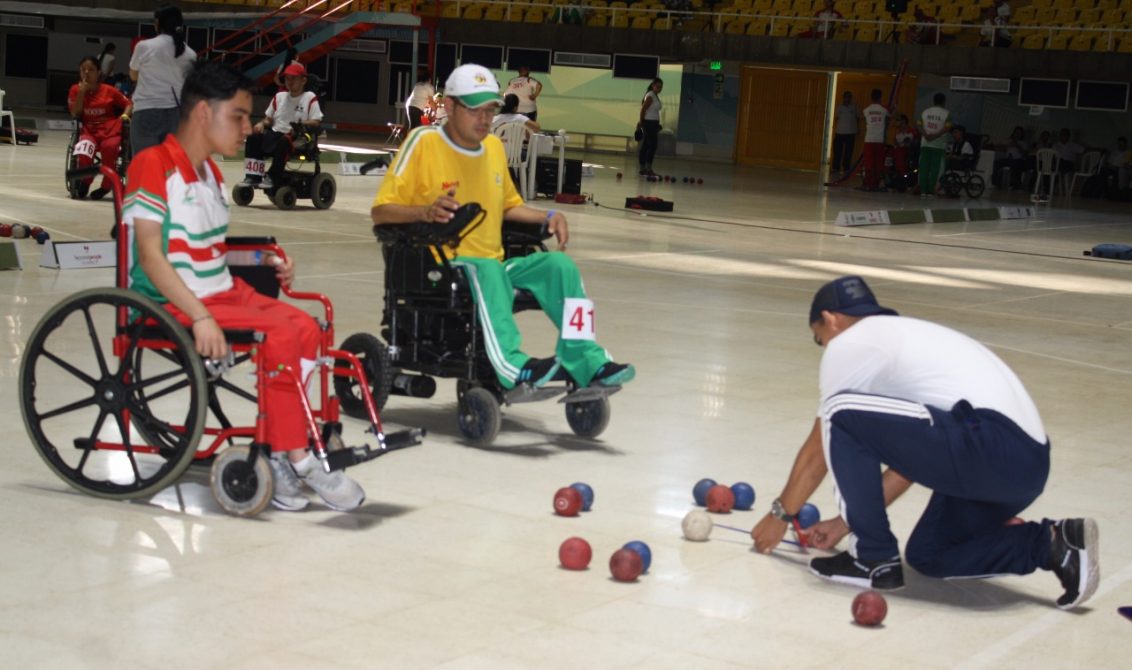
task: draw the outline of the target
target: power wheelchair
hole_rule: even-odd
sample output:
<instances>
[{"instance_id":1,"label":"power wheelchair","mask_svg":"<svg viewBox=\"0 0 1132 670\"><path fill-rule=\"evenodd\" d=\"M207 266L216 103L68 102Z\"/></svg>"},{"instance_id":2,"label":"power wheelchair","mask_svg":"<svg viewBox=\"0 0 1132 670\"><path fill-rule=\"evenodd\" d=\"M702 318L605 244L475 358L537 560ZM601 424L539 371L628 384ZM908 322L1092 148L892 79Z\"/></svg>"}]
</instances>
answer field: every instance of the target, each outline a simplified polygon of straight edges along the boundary
<instances>
[{"instance_id":1,"label":"power wheelchair","mask_svg":"<svg viewBox=\"0 0 1132 670\"><path fill-rule=\"evenodd\" d=\"M435 377L457 379L458 421L459 431L473 447L490 445L497 436L502 422L501 405L542 400L560 396L570 428L578 437L595 438L605 430L611 417L608 396L620 390L621 386L578 386L569 376L538 388L523 383L510 390L501 386L487 356L479 317L463 270L448 261L442 247L455 244L483 220L483 213L475 203L464 204L448 224L402 224L374 225L373 230L381 244L385 267L385 295L381 339L365 333L349 337L341 346L363 360L374 402L380 410L391 395L430 398L436 391ZM506 258L548 251L543 241L551 237L544 225L505 223L502 231ZM541 308L531 294L517 289L513 305L513 312ZM358 398L341 390L343 412L353 415L361 409Z\"/></svg>"},{"instance_id":2,"label":"power wheelchair","mask_svg":"<svg viewBox=\"0 0 1132 670\"><path fill-rule=\"evenodd\" d=\"M348 447L342 442L339 399L329 394L330 377L345 388L370 386L361 363L353 354L333 348L333 305L325 295L295 291L278 283L270 255L287 258L272 238L228 238L230 271L264 294L320 303L324 312L318 362L318 407L308 401L297 371L291 369L265 370L261 364L264 333L248 330L225 330L232 354L224 361L203 360L195 351L191 334L156 302L126 288L130 237L121 217L122 185L113 177L118 257L115 288L94 288L75 293L50 309L33 330L21 362L19 384L21 415L37 451L51 470L79 491L108 499L146 498L175 483L192 463L210 464L210 487L221 508L237 516L254 516L267 507L274 493L265 418L272 412L261 393L272 375L285 375L299 387L312 451L326 471L338 470L420 443L425 431L414 429L385 433L376 407L365 393L359 395L364 410L353 414L365 418L378 446ZM244 400L242 414L255 416L253 425L235 425L220 404L230 396ZM244 363L255 364L254 389L241 386L224 373ZM68 174L77 178L95 174L94 168ZM101 174L114 175L106 166L100 167Z\"/></svg>"},{"instance_id":3,"label":"power wheelchair","mask_svg":"<svg viewBox=\"0 0 1132 670\"><path fill-rule=\"evenodd\" d=\"M68 194L73 199L81 199L86 197L91 184L84 179L72 179L69 175L78 168L78 154L86 155L94 161L90 168L96 168L101 165L101 157L97 151L97 147L88 142L80 143L80 139L82 132L82 121L74 118L74 126L68 145L66 153L65 183ZM123 119L121 123L121 141L119 153L114 170L120 179L124 179L130 162L132 158L132 148L129 140L130 134L129 120Z\"/></svg>"},{"instance_id":4,"label":"power wheelchair","mask_svg":"<svg viewBox=\"0 0 1132 670\"><path fill-rule=\"evenodd\" d=\"M300 123L293 123L291 136L283 140L292 143L287 162L297 161L297 167L285 169L280 182L269 187L239 183L233 186L231 194L233 202L241 206L247 206L253 201L256 189L262 189L274 205L282 210L290 210L294 208L299 198L310 199L316 209L329 209L336 199L336 182L332 174L322 171L318 138L320 130L314 130ZM260 161L256 171L264 175L268 159L245 159L249 161ZM309 163L311 170L304 169Z\"/></svg>"}]
</instances>

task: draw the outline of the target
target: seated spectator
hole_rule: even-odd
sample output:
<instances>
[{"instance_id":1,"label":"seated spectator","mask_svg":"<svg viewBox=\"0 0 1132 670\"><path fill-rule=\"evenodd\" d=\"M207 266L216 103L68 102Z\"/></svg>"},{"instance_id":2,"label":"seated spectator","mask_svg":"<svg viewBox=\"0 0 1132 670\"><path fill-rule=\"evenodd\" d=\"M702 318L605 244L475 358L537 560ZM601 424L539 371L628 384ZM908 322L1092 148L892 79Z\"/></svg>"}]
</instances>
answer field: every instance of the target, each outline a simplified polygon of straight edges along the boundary
<instances>
[{"instance_id":1,"label":"seated spectator","mask_svg":"<svg viewBox=\"0 0 1132 670\"><path fill-rule=\"evenodd\" d=\"M1078 160L1085 151L1085 147L1076 142L1072 141L1070 131L1067 127L1060 130L1058 141L1051 146L1058 154L1058 171L1065 174L1074 172Z\"/></svg>"},{"instance_id":2,"label":"seated spectator","mask_svg":"<svg viewBox=\"0 0 1132 670\"><path fill-rule=\"evenodd\" d=\"M540 128L539 124L523 114L518 113L517 109L520 101L518 96L514 94L508 94L504 96L504 103L498 114L494 118L492 122L492 134L499 134L495 132L505 124L522 121L531 132L538 132Z\"/></svg>"},{"instance_id":3,"label":"seated spectator","mask_svg":"<svg viewBox=\"0 0 1132 670\"><path fill-rule=\"evenodd\" d=\"M810 36L820 39L832 39L838 26L847 27L848 25L843 15L835 9L833 0L825 0L823 8L818 10L814 16L815 21Z\"/></svg>"},{"instance_id":4,"label":"seated spectator","mask_svg":"<svg viewBox=\"0 0 1132 670\"><path fill-rule=\"evenodd\" d=\"M1003 188L1002 179L1002 174L1005 169L1010 169L1010 189L1021 189L1022 176L1028 169L1032 169L1033 159L1029 157L1029 145L1025 140L1025 130L1020 126L1016 126L1006 144L1001 148L1001 155L995 159L992 174L992 184L997 188Z\"/></svg>"},{"instance_id":5,"label":"seated spectator","mask_svg":"<svg viewBox=\"0 0 1132 670\"><path fill-rule=\"evenodd\" d=\"M983 24L980 30L980 46L1009 47L1013 41L1004 19L996 11L995 7L988 7L983 10Z\"/></svg>"},{"instance_id":6,"label":"seated spectator","mask_svg":"<svg viewBox=\"0 0 1132 670\"><path fill-rule=\"evenodd\" d=\"M1132 153L1129 149L1126 137L1121 136L1117 140L1116 146L1108 150L1105 163L1101 172L1104 182L1121 191L1128 190L1132 181Z\"/></svg>"},{"instance_id":7,"label":"seated spectator","mask_svg":"<svg viewBox=\"0 0 1132 670\"><path fill-rule=\"evenodd\" d=\"M914 11L915 22L905 33L905 39L907 43L926 45L933 45L939 43L939 20L927 14L920 8L916 7Z\"/></svg>"},{"instance_id":8,"label":"seated spectator","mask_svg":"<svg viewBox=\"0 0 1132 670\"><path fill-rule=\"evenodd\" d=\"M994 0L996 18L1004 25L1009 24L1012 14L1011 6L1004 0Z\"/></svg>"},{"instance_id":9,"label":"seated spectator","mask_svg":"<svg viewBox=\"0 0 1132 670\"><path fill-rule=\"evenodd\" d=\"M950 170L963 171L974 169L977 156L974 147L968 138L964 127L960 125L954 125L951 130L952 140L947 158L947 168Z\"/></svg>"}]
</instances>

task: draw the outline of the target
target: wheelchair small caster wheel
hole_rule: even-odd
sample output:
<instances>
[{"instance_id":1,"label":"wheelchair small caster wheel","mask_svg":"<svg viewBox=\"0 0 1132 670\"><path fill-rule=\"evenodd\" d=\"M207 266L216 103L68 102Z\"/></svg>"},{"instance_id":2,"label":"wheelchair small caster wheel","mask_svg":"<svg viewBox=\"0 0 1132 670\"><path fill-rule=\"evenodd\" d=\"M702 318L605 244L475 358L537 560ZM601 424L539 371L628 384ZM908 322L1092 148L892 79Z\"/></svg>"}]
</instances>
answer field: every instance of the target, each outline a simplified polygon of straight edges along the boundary
<instances>
[{"instance_id":1,"label":"wheelchair small caster wheel","mask_svg":"<svg viewBox=\"0 0 1132 670\"><path fill-rule=\"evenodd\" d=\"M271 469L265 454L257 454L253 464L251 460L251 448L247 446L232 446L222 451L213 462L210 473L210 486L215 499L226 512L240 517L254 517L265 509L272 499L274 483Z\"/></svg>"},{"instance_id":2,"label":"wheelchair small caster wheel","mask_svg":"<svg viewBox=\"0 0 1132 670\"><path fill-rule=\"evenodd\" d=\"M281 186L276 189L272 198L275 205L281 210L291 210L295 207L297 200L297 195L294 189L289 186Z\"/></svg>"},{"instance_id":3,"label":"wheelchair small caster wheel","mask_svg":"<svg viewBox=\"0 0 1132 670\"><path fill-rule=\"evenodd\" d=\"M234 203L240 206L246 206L250 204L254 197L255 189L251 186L244 184L236 184L232 190L232 199Z\"/></svg>"},{"instance_id":4,"label":"wheelchair small caster wheel","mask_svg":"<svg viewBox=\"0 0 1132 670\"><path fill-rule=\"evenodd\" d=\"M973 174L969 178L965 187L968 195L970 198L975 199L980 198L983 194L985 190L985 181L982 176Z\"/></svg>"},{"instance_id":5,"label":"wheelchair small caster wheel","mask_svg":"<svg viewBox=\"0 0 1132 670\"><path fill-rule=\"evenodd\" d=\"M491 444L500 430L502 417L498 399L489 391L481 387L468 389L460 398L458 405L458 422L460 431L468 440L472 446L485 446Z\"/></svg>"},{"instance_id":6,"label":"wheelchair small caster wheel","mask_svg":"<svg viewBox=\"0 0 1132 670\"><path fill-rule=\"evenodd\" d=\"M596 438L605 430L609 423L611 410L608 398L601 398L596 400L565 403L565 413L568 424L576 436L589 439Z\"/></svg>"}]
</instances>

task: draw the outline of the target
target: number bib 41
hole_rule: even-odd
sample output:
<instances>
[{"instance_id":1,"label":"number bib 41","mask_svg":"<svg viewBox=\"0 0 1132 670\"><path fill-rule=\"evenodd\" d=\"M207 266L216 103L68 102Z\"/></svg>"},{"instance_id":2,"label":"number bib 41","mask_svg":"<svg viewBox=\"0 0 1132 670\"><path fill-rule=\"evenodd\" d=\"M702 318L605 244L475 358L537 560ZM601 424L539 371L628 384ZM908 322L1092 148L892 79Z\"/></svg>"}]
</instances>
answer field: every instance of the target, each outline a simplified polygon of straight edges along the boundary
<instances>
[{"instance_id":1,"label":"number bib 41","mask_svg":"<svg viewBox=\"0 0 1132 670\"><path fill-rule=\"evenodd\" d=\"M594 302L584 298L567 298L564 302L564 309L562 321L561 334L562 339L573 340L595 340Z\"/></svg>"}]
</instances>

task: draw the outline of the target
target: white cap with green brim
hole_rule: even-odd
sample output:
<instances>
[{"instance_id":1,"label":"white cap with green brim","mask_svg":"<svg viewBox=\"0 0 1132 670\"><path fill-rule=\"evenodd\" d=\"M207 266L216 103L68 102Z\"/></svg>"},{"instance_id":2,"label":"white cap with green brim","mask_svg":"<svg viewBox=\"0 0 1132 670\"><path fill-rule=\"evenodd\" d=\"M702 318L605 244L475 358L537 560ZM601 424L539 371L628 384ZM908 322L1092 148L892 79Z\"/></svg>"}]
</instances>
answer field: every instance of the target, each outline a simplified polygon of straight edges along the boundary
<instances>
[{"instance_id":1,"label":"white cap with green brim","mask_svg":"<svg viewBox=\"0 0 1132 670\"><path fill-rule=\"evenodd\" d=\"M444 96L454 98L469 108L476 108L491 104L502 104L502 98L499 93L499 86L493 74L485 67L474 64L464 64L453 70L446 82L444 89Z\"/></svg>"}]
</instances>

